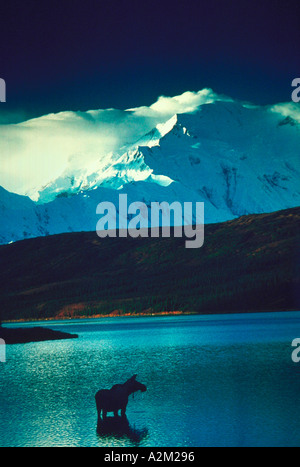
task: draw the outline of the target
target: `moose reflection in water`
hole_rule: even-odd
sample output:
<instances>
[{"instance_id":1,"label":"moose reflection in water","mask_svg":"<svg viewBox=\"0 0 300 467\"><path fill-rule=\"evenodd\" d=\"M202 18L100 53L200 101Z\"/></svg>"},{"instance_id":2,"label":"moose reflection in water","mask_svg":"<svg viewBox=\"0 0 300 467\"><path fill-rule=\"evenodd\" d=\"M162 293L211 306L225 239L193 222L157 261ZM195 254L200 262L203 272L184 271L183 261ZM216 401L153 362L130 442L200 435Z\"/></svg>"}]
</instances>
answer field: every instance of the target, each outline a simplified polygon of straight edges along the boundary
<instances>
[{"instance_id":1,"label":"moose reflection in water","mask_svg":"<svg viewBox=\"0 0 300 467\"><path fill-rule=\"evenodd\" d=\"M144 392L148 390L145 385L138 382L136 380L137 375L135 375L123 384L119 384L115 385L109 390L102 390L98 391L95 397L98 415L98 427L101 422L101 414L103 411L103 420L105 420L108 412L113 412L115 417L119 417L117 416L120 409L122 417L126 417L126 410L129 396L134 393L138 391Z\"/></svg>"},{"instance_id":2,"label":"moose reflection in water","mask_svg":"<svg viewBox=\"0 0 300 467\"><path fill-rule=\"evenodd\" d=\"M97 429L97 434L101 439L105 438L111 441L114 440L121 440L128 439L137 446L148 436L148 428L139 429L134 426L131 426L126 416L121 417L119 416L117 417L107 417L105 420L98 422Z\"/></svg>"}]
</instances>

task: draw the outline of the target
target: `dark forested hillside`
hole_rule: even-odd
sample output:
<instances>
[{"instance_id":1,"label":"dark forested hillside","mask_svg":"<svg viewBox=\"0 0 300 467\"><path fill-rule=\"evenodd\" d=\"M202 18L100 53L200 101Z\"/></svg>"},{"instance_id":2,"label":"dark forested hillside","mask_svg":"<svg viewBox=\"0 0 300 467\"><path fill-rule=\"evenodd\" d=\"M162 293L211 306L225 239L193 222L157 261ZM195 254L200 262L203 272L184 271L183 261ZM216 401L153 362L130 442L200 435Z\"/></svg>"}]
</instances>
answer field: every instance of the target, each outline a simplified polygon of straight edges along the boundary
<instances>
[{"instance_id":1,"label":"dark forested hillside","mask_svg":"<svg viewBox=\"0 0 300 467\"><path fill-rule=\"evenodd\" d=\"M300 207L271 214L252 215L221 224L208 225L205 229L205 245L199 249L185 249L185 238L98 238L95 232L87 233L73 233L27 240L0 247L0 291L2 319L33 319L55 317L91 316L101 314L153 313L167 311L180 311L204 313L211 313L300 309L300 274L299 267Z\"/></svg>"}]
</instances>

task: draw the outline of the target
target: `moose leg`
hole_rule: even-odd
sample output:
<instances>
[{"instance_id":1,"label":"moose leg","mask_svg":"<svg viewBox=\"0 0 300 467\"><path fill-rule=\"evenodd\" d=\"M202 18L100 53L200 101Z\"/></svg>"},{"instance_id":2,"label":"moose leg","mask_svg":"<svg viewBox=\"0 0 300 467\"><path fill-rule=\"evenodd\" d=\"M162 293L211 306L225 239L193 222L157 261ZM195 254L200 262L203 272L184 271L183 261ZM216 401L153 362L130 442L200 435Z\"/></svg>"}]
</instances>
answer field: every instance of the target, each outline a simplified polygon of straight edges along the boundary
<instances>
[{"instance_id":1,"label":"moose leg","mask_svg":"<svg viewBox=\"0 0 300 467\"><path fill-rule=\"evenodd\" d=\"M100 425L101 421L101 410L102 409L98 410L98 418L97 422L98 426Z\"/></svg>"},{"instance_id":2,"label":"moose leg","mask_svg":"<svg viewBox=\"0 0 300 467\"><path fill-rule=\"evenodd\" d=\"M117 410L115 411L114 412L114 417L118 417L118 410Z\"/></svg>"},{"instance_id":3,"label":"moose leg","mask_svg":"<svg viewBox=\"0 0 300 467\"><path fill-rule=\"evenodd\" d=\"M107 411L103 409L103 419L104 421L107 417Z\"/></svg>"},{"instance_id":4,"label":"moose leg","mask_svg":"<svg viewBox=\"0 0 300 467\"><path fill-rule=\"evenodd\" d=\"M102 407L100 395L100 390L96 395L95 397L97 410L98 418L97 422L99 427L99 425L101 422L101 417Z\"/></svg>"},{"instance_id":5,"label":"moose leg","mask_svg":"<svg viewBox=\"0 0 300 467\"><path fill-rule=\"evenodd\" d=\"M126 405L122 407L121 414L122 417L126 417L126 411L127 405Z\"/></svg>"}]
</instances>

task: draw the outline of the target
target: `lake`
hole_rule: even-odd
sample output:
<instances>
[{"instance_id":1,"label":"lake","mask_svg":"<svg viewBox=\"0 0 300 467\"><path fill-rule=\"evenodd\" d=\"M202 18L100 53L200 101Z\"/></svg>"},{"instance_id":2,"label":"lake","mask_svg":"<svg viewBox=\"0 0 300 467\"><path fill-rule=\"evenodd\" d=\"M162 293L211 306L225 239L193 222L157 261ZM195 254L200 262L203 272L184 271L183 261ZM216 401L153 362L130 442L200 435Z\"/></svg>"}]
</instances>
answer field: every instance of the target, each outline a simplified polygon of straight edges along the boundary
<instances>
[{"instance_id":1,"label":"lake","mask_svg":"<svg viewBox=\"0 0 300 467\"><path fill-rule=\"evenodd\" d=\"M293 363L291 342L300 336L300 312L202 316L138 317L26 323L21 326L48 326L53 329L78 334L79 339L10 345L6 349L6 363L0 363L1 398L0 403L0 446L86 446L129 447L136 446L159 447L238 446L300 446L300 364ZM94 396L98 389L108 388L117 383L123 383L134 374L138 374L137 380L147 385L148 391L130 396L127 412L128 422L121 424L111 422L98 434L96 429L97 415Z\"/></svg>"}]
</instances>

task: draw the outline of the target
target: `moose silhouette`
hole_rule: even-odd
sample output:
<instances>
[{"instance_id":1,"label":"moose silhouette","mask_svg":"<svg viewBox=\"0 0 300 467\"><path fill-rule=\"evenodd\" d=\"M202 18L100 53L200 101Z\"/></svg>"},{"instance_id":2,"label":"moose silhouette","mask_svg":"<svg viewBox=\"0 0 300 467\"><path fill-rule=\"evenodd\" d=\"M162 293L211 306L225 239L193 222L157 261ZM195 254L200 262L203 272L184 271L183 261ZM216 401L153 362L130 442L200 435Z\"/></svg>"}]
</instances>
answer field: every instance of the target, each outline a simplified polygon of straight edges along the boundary
<instances>
[{"instance_id":1,"label":"moose silhouette","mask_svg":"<svg viewBox=\"0 0 300 467\"><path fill-rule=\"evenodd\" d=\"M101 390L96 393L95 397L98 415L98 425L101 421L101 414L103 411L103 419L105 420L108 412L113 412L115 417L118 417L118 411L121 410L121 416L126 418L126 410L129 396L134 393L138 391L144 392L148 390L145 385L138 382L136 380L137 375L135 375L123 384L119 384L115 385L109 390Z\"/></svg>"}]
</instances>

